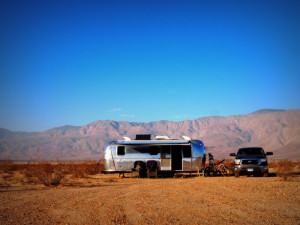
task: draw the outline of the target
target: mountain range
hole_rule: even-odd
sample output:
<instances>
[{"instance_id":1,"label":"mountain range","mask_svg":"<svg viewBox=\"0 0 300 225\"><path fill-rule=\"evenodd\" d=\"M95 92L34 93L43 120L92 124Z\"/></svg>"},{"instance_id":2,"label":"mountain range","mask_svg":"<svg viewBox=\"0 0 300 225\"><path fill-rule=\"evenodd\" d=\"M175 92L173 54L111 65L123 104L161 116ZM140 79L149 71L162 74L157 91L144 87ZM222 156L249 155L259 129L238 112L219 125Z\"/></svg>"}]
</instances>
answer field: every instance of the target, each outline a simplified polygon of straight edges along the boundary
<instances>
[{"instance_id":1,"label":"mountain range","mask_svg":"<svg viewBox=\"0 0 300 225\"><path fill-rule=\"evenodd\" d=\"M0 128L0 160L20 160L24 161L29 160L99 160L103 155L104 147L107 142L113 140L120 139L124 136L134 139L136 134L152 134L152 139L157 135L166 135L172 138L180 138L184 135L196 139L202 140L207 147L207 151L213 154L217 159L225 158L229 158L229 153L233 152L237 152L238 148L249 146L261 146L267 151L271 151L275 154L269 158L274 159L300 159L300 109L288 110L274 110L264 109L249 114L224 117L216 116L204 117L193 120L187 120L178 122L166 121L161 121L144 123L121 121L119 122L110 120L98 121L82 126L72 126L68 125L51 129L41 132L13 132L6 129Z\"/></svg>"}]
</instances>

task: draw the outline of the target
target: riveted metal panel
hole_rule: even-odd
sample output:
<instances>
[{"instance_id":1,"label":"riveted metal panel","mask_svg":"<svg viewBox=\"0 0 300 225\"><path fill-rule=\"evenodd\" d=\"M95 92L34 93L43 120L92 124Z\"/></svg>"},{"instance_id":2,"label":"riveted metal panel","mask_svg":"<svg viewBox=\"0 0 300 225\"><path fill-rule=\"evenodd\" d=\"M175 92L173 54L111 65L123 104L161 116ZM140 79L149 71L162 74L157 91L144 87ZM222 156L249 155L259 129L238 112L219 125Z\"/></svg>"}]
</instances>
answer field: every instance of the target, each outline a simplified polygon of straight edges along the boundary
<instances>
[{"instance_id":1,"label":"riveted metal panel","mask_svg":"<svg viewBox=\"0 0 300 225\"><path fill-rule=\"evenodd\" d=\"M158 166L159 170L164 170L164 167L160 166L165 164L164 159L161 154L161 151L158 151L155 155L152 150L150 151L135 151L135 147L131 146L138 146L143 149L144 148L146 149L150 146L155 146L161 149L165 146L170 146L171 150L174 145L178 146L182 146L191 145L191 157L187 157L179 154L178 156L182 158L182 172L186 171L197 170L203 164L202 160L205 153L204 149L204 145L202 141L198 140L193 140L189 141L185 140L139 140L123 141L119 141L111 142L105 147L104 162L106 171L131 171L134 167L135 161L141 161L146 164L148 160L154 160L158 162ZM125 146L125 154L121 155L117 153L118 146ZM167 170L171 169L173 165L169 165L173 160L169 159L168 166ZM176 168L181 168L180 166ZM173 156L176 157L176 154ZM178 147L177 150L178 153Z\"/></svg>"}]
</instances>

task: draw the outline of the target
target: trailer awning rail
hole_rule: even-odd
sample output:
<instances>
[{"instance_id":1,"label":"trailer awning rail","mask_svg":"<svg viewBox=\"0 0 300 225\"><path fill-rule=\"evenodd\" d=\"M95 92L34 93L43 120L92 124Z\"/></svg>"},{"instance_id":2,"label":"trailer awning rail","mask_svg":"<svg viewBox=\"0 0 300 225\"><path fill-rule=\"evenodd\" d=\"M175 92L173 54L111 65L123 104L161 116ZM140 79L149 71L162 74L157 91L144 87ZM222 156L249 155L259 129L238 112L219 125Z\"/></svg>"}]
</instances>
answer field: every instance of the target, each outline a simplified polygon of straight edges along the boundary
<instances>
[{"instance_id":1,"label":"trailer awning rail","mask_svg":"<svg viewBox=\"0 0 300 225\"><path fill-rule=\"evenodd\" d=\"M119 140L114 143L114 144L121 145L159 145L170 144L168 145L177 144L188 144L192 142L188 140L129 140L131 141L125 140Z\"/></svg>"}]
</instances>

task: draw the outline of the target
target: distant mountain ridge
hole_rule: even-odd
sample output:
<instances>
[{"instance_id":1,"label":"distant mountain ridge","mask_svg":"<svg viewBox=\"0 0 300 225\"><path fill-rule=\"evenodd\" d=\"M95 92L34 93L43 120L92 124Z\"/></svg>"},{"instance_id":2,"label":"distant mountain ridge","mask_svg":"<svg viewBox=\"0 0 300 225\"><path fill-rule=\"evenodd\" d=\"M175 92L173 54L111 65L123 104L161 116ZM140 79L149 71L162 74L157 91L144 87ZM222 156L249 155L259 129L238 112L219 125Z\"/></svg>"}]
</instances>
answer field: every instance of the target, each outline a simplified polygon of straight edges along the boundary
<instances>
[{"instance_id":1,"label":"distant mountain ridge","mask_svg":"<svg viewBox=\"0 0 300 225\"><path fill-rule=\"evenodd\" d=\"M0 159L23 160L82 160L86 159L99 160L103 154L103 150L106 143L111 140L120 139L125 135L133 139L137 133L149 133L153 135L152 138L157 135L166 135L173 138L180 138L184 135L193 138L203 140L206 146L215 146L215 148L208 150L214 154L216 158L229 158L229 152L236 152L238 148L248 146L261 146L267 151L273 151L275 155L271 158L288 159L300 159L300 110L268 110L264 109L249 114L224 117L217 116L200 118L193 120L187 120L178 122L164 121L145 123L106 120L93 122L84 126L71 126L69 125L55 128L41 132L13 132L6 129L0 128Z\"/></svg>"}]
</instances>

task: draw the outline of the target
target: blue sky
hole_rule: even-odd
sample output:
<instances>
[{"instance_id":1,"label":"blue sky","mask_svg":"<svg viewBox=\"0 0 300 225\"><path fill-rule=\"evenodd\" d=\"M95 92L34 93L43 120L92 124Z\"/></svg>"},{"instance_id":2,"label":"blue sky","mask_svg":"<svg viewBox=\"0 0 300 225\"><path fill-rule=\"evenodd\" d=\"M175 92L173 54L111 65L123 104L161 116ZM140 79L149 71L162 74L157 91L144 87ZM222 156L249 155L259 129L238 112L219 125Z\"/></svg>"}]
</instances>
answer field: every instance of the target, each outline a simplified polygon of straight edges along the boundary
<instances>
[{"instance_id":1,"label":"blue sky","mask_svg":"<svg viewBox=\"0 0 300 225\"><path fill-rule=\"evenodd\" d=\"M145 122L164 120L177 121L215 115L222 116L246 114L262 108L283 109L300 109L300 1L264 1L145 1L28 1L0 1L0 127L16 131L40 131L64 125L84 125L97 120L108 120Z\"/></svg>"}]
</instances>

